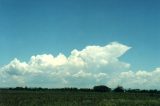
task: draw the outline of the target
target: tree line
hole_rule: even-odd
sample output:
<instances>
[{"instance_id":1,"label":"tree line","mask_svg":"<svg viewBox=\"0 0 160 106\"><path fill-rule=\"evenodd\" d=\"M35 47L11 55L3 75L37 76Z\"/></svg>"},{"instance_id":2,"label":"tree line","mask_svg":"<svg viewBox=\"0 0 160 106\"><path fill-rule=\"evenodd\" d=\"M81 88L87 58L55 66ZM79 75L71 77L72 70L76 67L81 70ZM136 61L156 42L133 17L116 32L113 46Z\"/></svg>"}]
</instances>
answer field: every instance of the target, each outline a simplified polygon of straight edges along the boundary
<instances>
[{"instance_id":1,"label":"tree line","mask_svg":"<svg viewBox=\"0 0 160 106\"><path fill-rule=\"evenodd\" d=\"M7 88L0 88L0 91L5 90L10 90L23 91L21 90L26 91L75 91L90 92L117 92L126 93L124 92L133 93L160 93L160 90L155 89L153 90L154 89L149 90L139 89L134 89L128 88L130 89L125 89L121 86L117 86L116 88L112 89L109 87L105 85L97 85L99 86L95 86L92 88L77 88L73 87L63 88L46 88L38 87L32 88L34 87L29 87L25 86L27 87L23 87Z\"/></svg>"}]
</instances>

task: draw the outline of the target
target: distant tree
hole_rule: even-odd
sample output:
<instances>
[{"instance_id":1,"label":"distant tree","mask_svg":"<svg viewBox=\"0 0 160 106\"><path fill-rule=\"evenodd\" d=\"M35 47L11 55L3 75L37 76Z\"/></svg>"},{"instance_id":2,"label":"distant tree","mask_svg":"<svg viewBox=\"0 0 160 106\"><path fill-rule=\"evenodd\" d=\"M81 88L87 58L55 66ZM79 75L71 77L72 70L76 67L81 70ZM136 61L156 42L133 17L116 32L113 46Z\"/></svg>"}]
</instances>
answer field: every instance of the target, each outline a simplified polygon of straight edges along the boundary
<instances>
[{"instance_id":1,"label":"distant tree","mask_svg":"<svg viewBox=\"0 0 160 106\"><path fill-rule=\"evenodd\" d=\"M125 91L123 87L121 86L116 87L113 91L116 92L124 92Z\"/></svg>"},{"instance_id":2,"label":"distant tree","mask_svg":"<svg viewBox=\"0 0 160 106\"><path fill-rule=\"evenodd\" d=\"M94 91L99 92L110 92L111 90L112 89L104 85L100 85L98 86L94 86L93 89Z\"/></svg>"},{"instance_id":3,"label":"distant tree","mask_svg":"<svg viewBox=\"0 0 160 106\"><path fill-rule=\"evenodd\" d=\"M128 88L130 89L125 90L126 92L133 93L140 93L141 90L139 89L134 89Z\"/></svg>"},{"instance_id":4,"label":"distant tree","mask_svg":"<svg viewBox=\"0 0 160 106\"><path fill-rule=\"evenodd\" d=\"M93 91L93 89L87 88L80 88L79 91L85 92L89 92Z\"/></svg>"},{"instance_id":5,"label":"distant tree","mask_svg":"<svg viewBox=\"0 0 160 106\"><path fill-rule=\"evenodd\" d=\"M149 90L149 93L157 93L158 92L157 89L153 89L155 90Z\"/></svg>"},{"instance_id":6,"label":"distant tree","mask_svg":"<svg viewBox=\"0 0 160 106\"><path fill-rule=\"evenodd\" d=\"M61 88L58 90L63 91L78 91L78 88L70 87L72 88Z\"/></svg>"},{"instance_id":7,"label":"distant tree","mask_svg":"<svg viewBox=\"0 0 160 106\"><path fill-rule=\"evenodd\" d=\"M28 87L26 86L23 88L26 90L28 90Z\"/></svg>"},{"instance_id":8,"label":"distant tree","mask_svg":"<svg viewBox=\"0 0 160 106\"><path fill-rule=\"evenodd\" d=\"M139 92L144 93L148 93L150 91L148 90L142 90Z\"/></svg>"}]
</instances>

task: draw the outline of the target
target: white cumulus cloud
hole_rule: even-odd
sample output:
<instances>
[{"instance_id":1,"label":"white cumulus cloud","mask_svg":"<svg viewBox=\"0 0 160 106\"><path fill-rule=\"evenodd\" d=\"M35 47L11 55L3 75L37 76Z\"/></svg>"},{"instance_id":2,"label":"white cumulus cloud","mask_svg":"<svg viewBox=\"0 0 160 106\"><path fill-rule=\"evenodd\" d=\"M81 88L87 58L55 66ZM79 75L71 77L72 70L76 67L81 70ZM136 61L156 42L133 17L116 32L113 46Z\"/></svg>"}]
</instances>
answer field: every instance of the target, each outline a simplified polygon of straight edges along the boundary
<instances>
[{"instance_id":1,"label":"white cumulus cloud","mask_svg":"<svg viewBox=\"0 0 160 106\"><path fill-rule=\"evenodd\" d=\"M92 45L94 46L88 46L81 50L74 49L69 56L65 56L64 54L60 53L59 55L55 56L51 54L46 54L31 56L30 60L26 62L23 62L16 58L14 59L8 64L0 68L0 86L4 87L15 86L21 86L40 87L38 86L45 87L92 87L98 84L104 84L108 85L112 87L119 85L123 85L125 87L142 87L138 85L146 84L146 87L150 88L151 87L157 87L156 85L160 79L160 75L156 75L160 73L160 68L150 72L144 71L138 71L134 72L130 70L130 64L119 60L119 58L124 54L131 48L126 45L117 42L113 42L107 45L103 46Z\"/></svg>"}]
</instances>

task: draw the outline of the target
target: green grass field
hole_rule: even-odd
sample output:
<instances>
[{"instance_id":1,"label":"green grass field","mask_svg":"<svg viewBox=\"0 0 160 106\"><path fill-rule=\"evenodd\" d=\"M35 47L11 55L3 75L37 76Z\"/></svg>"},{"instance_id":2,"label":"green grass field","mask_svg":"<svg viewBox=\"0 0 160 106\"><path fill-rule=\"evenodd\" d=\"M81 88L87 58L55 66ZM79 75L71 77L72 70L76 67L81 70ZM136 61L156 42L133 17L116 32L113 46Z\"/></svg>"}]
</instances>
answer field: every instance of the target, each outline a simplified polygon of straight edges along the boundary
<instances>
[{"instance_id":1,"label":"green grass field","mask_svg":"<svg viewBox=\"0 0 160 106\"><path fill-rule=\"evenodd\" d=\"M111 92L109 93L91 92L71 91L0 91L0 106L160 106L160 94L156 94L138 93L115 93Z\"/></svg>"}]
</instances>

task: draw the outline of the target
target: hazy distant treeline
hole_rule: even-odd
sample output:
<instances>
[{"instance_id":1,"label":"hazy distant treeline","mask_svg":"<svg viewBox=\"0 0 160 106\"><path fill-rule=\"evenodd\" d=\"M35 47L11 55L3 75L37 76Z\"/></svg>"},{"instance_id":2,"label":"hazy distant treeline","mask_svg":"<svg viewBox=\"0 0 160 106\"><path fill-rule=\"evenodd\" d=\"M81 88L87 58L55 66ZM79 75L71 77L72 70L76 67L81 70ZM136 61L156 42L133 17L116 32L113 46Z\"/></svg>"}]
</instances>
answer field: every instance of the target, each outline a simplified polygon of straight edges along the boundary
<instances>
[{"instance_id":1,"label":"hazy distant treeline","mask_svg":"<svg viewBox=\"0 0 160 106\"><path fill-rule=\"evenodd\" d=\"M121 86L115 87L117 88L112 89L104 85L98 85L100 86L95 86L92 88L78 88L72 87L68 88L70 87L66 88L48 88L34 87L35 88L31 87L26 87L28 86L24 87L20 87L8 88L0 88L0 91L6 90L11 91L9 90L23 91L21 90L26 91L75 91L90 92L122 92L126 93L124 92L135 93L160 93L160 90L154 89L147 90L141 89L134 89L128 88L130 89L125 89Z\"/></svg>"}]
</instances>

